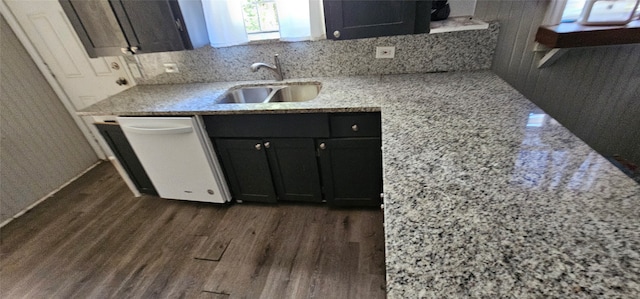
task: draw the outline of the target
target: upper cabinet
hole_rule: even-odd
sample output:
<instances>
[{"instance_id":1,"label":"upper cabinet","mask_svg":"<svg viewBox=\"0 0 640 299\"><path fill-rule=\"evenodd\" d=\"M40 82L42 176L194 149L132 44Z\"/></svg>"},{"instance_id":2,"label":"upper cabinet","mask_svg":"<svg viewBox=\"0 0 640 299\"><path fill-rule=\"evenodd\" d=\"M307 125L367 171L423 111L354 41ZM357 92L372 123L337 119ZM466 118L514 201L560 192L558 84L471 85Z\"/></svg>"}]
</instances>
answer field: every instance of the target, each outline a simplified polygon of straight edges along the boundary
<instances>
[{"instance_id":1,"label":"upper cabinet","mask_svg":"<svg viewBox=\"0 0 640 299\"><path fill-rule=\"evenodd\" d=\"M431 1L407 1L403 0L371 1L331 0L324 0L324 7L327 38L340 40L384 36L399 35L429 32L429 22L431 5Z\"/></svg>"},{"instance_id":2,"label":"upper cabinet","mask_svg":"<svg viewBox=\"0 0 640 299\"><path fill-rule=\"evenodd\" d=\"M174 51L192 49L203 46L209 43L201 2L190 0L156 0L152 1L144 0L59 0L64 10L90 57L111 56L129 54Z\"/></svg>"}]
</instances>

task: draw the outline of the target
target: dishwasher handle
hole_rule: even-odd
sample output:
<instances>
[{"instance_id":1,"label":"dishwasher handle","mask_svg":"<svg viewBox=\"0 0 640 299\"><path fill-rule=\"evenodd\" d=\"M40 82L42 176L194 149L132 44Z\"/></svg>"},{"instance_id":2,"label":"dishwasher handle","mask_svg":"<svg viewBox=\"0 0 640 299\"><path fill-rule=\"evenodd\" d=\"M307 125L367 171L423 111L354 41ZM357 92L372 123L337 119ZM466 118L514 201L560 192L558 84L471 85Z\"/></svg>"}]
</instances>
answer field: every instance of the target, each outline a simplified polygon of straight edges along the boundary
<instances>
[{"instance_id":1,"label":"dishwasher handle","mask_svg":"<svg viewBox=\"0 0 640 299\"><path fill-rule=\"evenodd\" d=\"M189 133L193 131L193 127L189 126L175 127L163 127L159 128L147 127L125 126L121 126L123 130L127 131L131 133L141 134L148 135L167 135L182 134Z\"/></svg>"}]
</instances>

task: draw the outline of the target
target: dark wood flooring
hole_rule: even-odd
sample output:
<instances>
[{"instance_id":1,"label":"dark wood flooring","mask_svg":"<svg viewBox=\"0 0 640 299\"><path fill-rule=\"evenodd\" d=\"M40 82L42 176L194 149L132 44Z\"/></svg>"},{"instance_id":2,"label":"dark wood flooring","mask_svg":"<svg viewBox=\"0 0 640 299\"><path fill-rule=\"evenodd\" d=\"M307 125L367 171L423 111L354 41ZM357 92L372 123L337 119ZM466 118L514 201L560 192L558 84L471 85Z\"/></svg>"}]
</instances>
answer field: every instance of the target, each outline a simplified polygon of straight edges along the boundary
<instances>
[{"instance_id":1,"label":"dark wood flooring","mask_svg":"<svg viewBox=\"0 0 640 299\"><path fill-rule=\"evenodd\" d=\"M133 197L111 165L103 163L27 213L0 229L0 297L5 298L385 298L385 289L383 217L381 210L331 209L323 205L282 204L278 205L237 204L219 205L161 199L153 196Z\"/></svg>"}]
</instances>

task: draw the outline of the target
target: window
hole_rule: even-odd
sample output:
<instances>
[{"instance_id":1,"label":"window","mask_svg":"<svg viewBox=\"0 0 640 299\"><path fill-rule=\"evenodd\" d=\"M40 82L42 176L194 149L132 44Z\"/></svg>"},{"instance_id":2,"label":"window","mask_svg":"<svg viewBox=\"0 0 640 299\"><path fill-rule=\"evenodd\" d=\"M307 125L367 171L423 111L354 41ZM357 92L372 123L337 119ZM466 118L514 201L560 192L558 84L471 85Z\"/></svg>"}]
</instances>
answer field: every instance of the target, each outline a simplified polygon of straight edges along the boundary
<instances>
[{"instance_id":1,"label":"window","mask_svg":"<svg viewBox=\"0 0 640 299\"><path fill-rule=\"evenodd\" d=\"M249 40L276 39L280 37L278 16L275 1L271 0L246 0L242 7L245 27Z\"/></svg>"},{"instance_id":2,"label":"window","mask_svg":"<svg viewBox=\"0 0 640 299\"><path fill-rule=\"evenodd\" d=\"M626 0L585 0L586 12L590 7L594 13L599 8L595 15L599 18L593 19L594 14L590 14L587 23L583 22L584 17L580 16L577 23L569 23L569 10L578 11L574 6L565 7L567 0L551 0L545 18L537 31L535 41L552 50L547 53L540 61L538 68L547 66L557 59L570 48L615 45L639 43L640 39L638 32L640 28L640 22L627 23L634 9L627 10L626 17L612 22L609 13L603 13L601 9L610 10ZM565 9L567 7L567 14L565 14L565 23L561 23ZM632 0L633 8L637 7L638 0ZM589 27L594 24L599 27ZM604 19L600 18L605 15Z\"/></svg>"},{"instance_id":3,"label":"window","mask_svg":"<svg viewBox=\"0 0 640 299\"><path fill-rule=\"evenodd\" d=\"M213 47L222 47L243 44L253 40L278 38L284 41L292 41L315 40L325 38L323 8L321 0L202 0L203 7L210 41Z\"/></svg>"},{"instance_id":4,"label":"window","mask_svg":"<svg viewBox=\"0 0 640 299\"><path fill-rule=\"evenodd\" d=\"M576 22L581 13L583 9L586 2L586 0L568 0L562 14L561 22L563 23Z\"/></svg>"},{"instance_id":5,"label":"window","mask_svg":"<svg viewBox=\"0 0 640 299\"><path fill-rule=\"evenodd\" d=\"M594 23L599 23L603 25L609 22L622 21L626 21L636 8L637 0L555 0L551 3L544 22L545 25L556 25L560 23L570 23L578 21L583 12L586 11L585 7L592 7L588 21ZM632 19L638 19L638 11L636 10L635 15Z\"/></svg>"}]
</instances>

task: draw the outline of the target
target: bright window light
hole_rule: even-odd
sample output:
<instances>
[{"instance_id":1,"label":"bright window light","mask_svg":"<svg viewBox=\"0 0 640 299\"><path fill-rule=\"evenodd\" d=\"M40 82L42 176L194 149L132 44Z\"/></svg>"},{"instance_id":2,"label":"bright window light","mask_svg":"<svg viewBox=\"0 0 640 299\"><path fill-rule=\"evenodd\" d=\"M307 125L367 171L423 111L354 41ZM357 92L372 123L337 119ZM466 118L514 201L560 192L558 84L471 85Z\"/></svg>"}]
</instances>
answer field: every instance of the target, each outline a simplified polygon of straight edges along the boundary
<instances>
[{"instance_id":1,"label":"bright window light","mask_svg":"<svg viewBox=\"0 0 640 299\"><path fill-rule=\"evenodd\" d=\"M543 126L546 114L529 113L528 120L526 126L527 127L541 127Z\"/></svg>"},{"instance_id":2,"label":"bright window light","mask_svg":"<svg viewBox=\"0 0 640 299\"><path fill-rule=\"evenodd\" d=\"M245 0L242 7L243 11L243 17L246 31L250 40L259 39L267 39L272 38L276 39L280 37L278 33L280 29L275 1L271 0Z\"/></svg>"},{"instance_id":3,"label":"bright window light","mask_svg":"<svg viewBox=\"0 0 640 299\"><path fill-rule=\"evenodd\" d=\"M616 20L628 18L630 12L634 9L637 0L599 0L594 4L589 21L602 22L610 20ZM576 22L580 16L588 0L568 0L562 14L561 23L567 23Z\"/></svg>"},{"instance_id":4,"label":"bright window light","mask_svg":"<svg viewBox=\"0 0 640 299\"><path fill-rule=\"evenodd\" d=\"M576 22L582 11L586 2L586 0L568 0L564 10L563 13L562 17L561 22L564 23Z\"/></svg>"}]
</instances>

